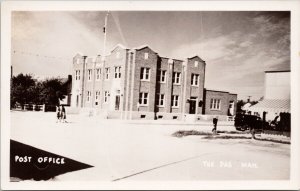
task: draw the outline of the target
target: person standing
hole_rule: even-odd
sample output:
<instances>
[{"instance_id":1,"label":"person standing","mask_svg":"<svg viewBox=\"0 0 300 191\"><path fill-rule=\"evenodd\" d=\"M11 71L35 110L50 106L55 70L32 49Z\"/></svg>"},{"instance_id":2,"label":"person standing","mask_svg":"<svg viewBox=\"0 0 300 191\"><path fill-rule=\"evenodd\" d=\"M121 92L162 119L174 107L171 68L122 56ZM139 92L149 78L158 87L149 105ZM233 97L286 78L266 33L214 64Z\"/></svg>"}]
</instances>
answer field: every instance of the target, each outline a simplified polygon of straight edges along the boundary
<instances>
[{"instance_id":1,"label":"person standing","mask_svg":"<svg viewBox=\"0 0 300 191\"><path fill-rule=\"evenodd\" d=\"M215 116L213 119L213 123L214 129L213 127L212 131L215 135L217 132L217 126L218 120L218 116Z\"/></svg>"},{"instance_id":2,"label":"person standing","mask_svg":"<svg viewBox=\"0 0 300 191\"><path fill-rule=\"evenodd\" d=\"M61 109L59 104L57 107L57 119L56 123L61 121Z\"/></svg>"},{"instance_id":3,"label":"person standing","mask_svg":"<svg viewBox=\"0 0 300 191\"><path fill-rule=\"evenodd\" d=\"M62 111L61 109L62 115L62 122L65 123L66 121L66 111L64 106L62 106Z\"/></svg>"}]
</instances>

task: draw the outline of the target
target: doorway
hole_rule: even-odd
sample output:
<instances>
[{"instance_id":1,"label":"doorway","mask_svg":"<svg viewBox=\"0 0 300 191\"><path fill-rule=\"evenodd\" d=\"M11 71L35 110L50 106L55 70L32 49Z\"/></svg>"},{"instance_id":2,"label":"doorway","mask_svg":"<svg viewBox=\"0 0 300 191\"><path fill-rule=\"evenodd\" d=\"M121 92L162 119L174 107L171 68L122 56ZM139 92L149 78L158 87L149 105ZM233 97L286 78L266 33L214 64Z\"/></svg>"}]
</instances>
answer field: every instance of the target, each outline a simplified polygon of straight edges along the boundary
<instances>
[{"instance_id":1,"label":"doorway","mask_svg":"<svg viewBox=\"0 0 300 191\"><path fill-rule=\"evenodd\" d=\"M194 97L190 97L192 98L189 100L190 107L189 108L189 114L196 114L196 99L198 98Z\"/></svg>"},{"instance_id":2,"label":"doorway","mask_svg":"<svg viewBox=\"0 0 300 191\"><path fill-rule=\"evenodd\" d=\"M120 95L116 95L115 99L116 97L115 102L115 110L119 110L120 108Z\"/></svg>"}]
</instances>

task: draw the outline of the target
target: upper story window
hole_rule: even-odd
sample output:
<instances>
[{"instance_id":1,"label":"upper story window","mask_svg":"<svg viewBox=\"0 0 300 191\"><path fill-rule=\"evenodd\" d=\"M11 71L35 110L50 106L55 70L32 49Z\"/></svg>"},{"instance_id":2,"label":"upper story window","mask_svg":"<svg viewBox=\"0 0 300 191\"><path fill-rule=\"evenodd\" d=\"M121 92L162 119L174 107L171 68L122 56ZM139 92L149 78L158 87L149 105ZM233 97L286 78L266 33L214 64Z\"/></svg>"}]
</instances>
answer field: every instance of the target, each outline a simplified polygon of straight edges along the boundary
<instances>
[{"instance_id":1,"label":"upper story window","mask_svg":"<svg viewBox=\"0 0 300 191\"><path fill-rule=\"evenodd\" d=\"M101 69L99 68L97 68L96 71L96 80L100 80L101 73Z\"/></svg>"},{"instance_id":2,"label":"upper story window","mask_svg":"<svg viewBox=\"0 0 300 191\"><path fill-rule=\"evenodd\" d=\"M115 67L115 76L113 77L117 78L121 78L121 68L122 67L119 66Z\"/></svg>"},{"instance_id":3,"label":"upper story window","mask_svg":"<svg viewBox=\"0 0 300 191\"><path fill-rule=\"evenodd\" d=\"M91 81L92 79L92 70L90 69L88 69L88 81Z\"/></svg>"},{"instance_id":4,"label":"upper story window","mask_svg":"<svg viewBox=\"0 0 300 191\"><path fill-rule=\"evenodd\" d=\"M195 61L194 64L195 67L198 67L198 61Z\"/></svg>"},{"instance_id":5,"label":"upper story window","mask_svg":"<svg viewBox=\"0 0 300 191\"><path fill-rule=\"evenodd\" d=\"M80 80L80 70L76 70L75 73L75 80Z\"/></svg>"},{"instance_id":6,"label":"upper story window","mask_svg":"<svg viewBox=\"0 0 300 191\"><path fill-rule=\"evenodd\" d=\"M87 91L87 102L90 102L91 98L91 91Z\"/></svg>"},{"instance_id":7,"label":"upper story window","mask_svg":"<svg viewBox=\"0 0 300 191\"><path fill-rule=\"evenodd\" d=\"M96 91L95 94L95 100L99 100L100 95L100 91Z\"/></svg>"},{"instance_id":8,"label":"upper story window","mask_svg":"<svg viewBox=\"0 0 300 191\"><path fill-rule=\"evenodd\" d=\"M156 105L162 107L164 107L164 98L165 98L164 94L157 94L156 97L157 95L156 100Z\"/></svg>"},{"instance_id":9,"label":"upper story window","mask_svg":"<svg viewBox=\"0 0 300 191\"><path fill-rule=\"evenodd\" d=\"M220 110L221 108L221 100L219 99L213 99L212 97L210 104L210 109L213 110Z\"/></svg>"},{"instance_id":10,"label":"upper story window","mask_svg":"<svg viewBox=\"0 0 300 191\"><path fill-rule=\"evenodd\" d=\"M199 84L199 74L192 74L191 77L191 85L194 86L198 86Z\"/></svg>"},{"instance_id":11,"label":"upper story window","mask_svg":"<svg viewBox=\"0 0 300 191\"><path fill-rule=\"evenodd\" d=\"M173 84L180 85L181 81L181 73L179 72L173 72Z\"/></svg>"},{"instance_id":12,"label":"upper story window","mask_svg":"<svg viewBox=\"0 0 300 191\"><path fill-rule=\"evenodd\" d=\"M165 70L161 70L160 72L159 70L159 82L161 83L165 83L166 81L166 71Z\"/></svg>"},{"instance_id":13,"label":"upper story window","mask_svg":"<svg viewBox=\"0 0 300 191\"><path fill-rule=\"evenodd\" d=\"M105 78L106 80L109 79L110 72L110 68L105 68Z\"/></svg>"},{"instance_id":14,"label":"upper story window","mask_svg":"<svg viewBox=\"0 0 300 191\"><path fill-rule=\"evenodd\" d=\"M174 107L179 107L179 95L172 95L171 98L171 106Z\"/></svg>"},{"instance_id":15,"label":"upper story window","mask_svg":"<svg viewBox=\"0 0 300 191\"><path fill-rule=\"evenodd\" d=\"M144 59L148 59L149 58L149 54L148 53L144 53Z\"/></svg>"},{"instance_id":16,"label":"upper story window","mask_svg":"<svg viewBox=\"0 0 300 191\"><path fill-rule=\"evenodd\" d=\"M150 68L146 68L142 67L141 69L140 78L141 80L145 80L149 81L150 79Z\"/></svg>"},{"instance_id":17,"label":"upper story window","mask_svg":"<svg viewBox=\"0 0 300 191\"><path fill-rule=\"evenodd\" d=\"M139 93L139 105L143 105L141 106L145 105L143 106L148 105L148 93L144 92L140 92L142 93Z\"/></svg>"}]
</instances>

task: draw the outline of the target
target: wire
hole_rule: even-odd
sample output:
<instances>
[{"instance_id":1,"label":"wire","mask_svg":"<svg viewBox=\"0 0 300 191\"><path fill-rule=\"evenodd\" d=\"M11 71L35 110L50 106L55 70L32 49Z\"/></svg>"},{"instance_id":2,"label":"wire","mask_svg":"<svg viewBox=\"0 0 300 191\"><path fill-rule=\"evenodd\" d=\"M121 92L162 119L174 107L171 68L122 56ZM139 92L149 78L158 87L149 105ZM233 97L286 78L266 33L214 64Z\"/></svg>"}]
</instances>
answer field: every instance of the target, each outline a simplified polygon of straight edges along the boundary
<instances>
[{"instance_id":1,"label":"wire","mask_svg":"<svg viewBox=\"0 0 300 191\"><path fill-rule=\"evenodd\" d=\"M37 53L25 51L19 50L13 50L12 53L15 54L30 56L42 58L47 59L52 59L65 60L69 60L69 62L72 58L57 57L53 56L49 56Z\"/></svg>"}]
</instances>

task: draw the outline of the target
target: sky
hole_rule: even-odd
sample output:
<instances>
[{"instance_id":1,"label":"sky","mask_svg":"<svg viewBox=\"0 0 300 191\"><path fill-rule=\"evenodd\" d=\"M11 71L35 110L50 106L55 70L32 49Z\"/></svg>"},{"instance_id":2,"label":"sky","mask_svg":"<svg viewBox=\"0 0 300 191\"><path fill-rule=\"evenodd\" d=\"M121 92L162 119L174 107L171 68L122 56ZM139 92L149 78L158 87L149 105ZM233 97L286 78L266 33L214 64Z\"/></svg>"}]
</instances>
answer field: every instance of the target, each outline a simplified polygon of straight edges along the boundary
<instances>
[{"instance_id":1,"label":"sky","mask_svg":"<svg viewBox=\"0 0 300 191\"><path fill-rule=\"evenodd\" d=\"M238 94L238 99L247 99L250 95L252 100L257 100L264 95L264 71L290 70L290 13L282 11L276 12L237 11L217 12L183 11L179 12L169 11L120 11L118 12L109 12L107 30L107 51L111 50L115 45L119 43L131 48L146 44L161 56L179 59L184 59L198 54L206 63L205 87L209 89L227 91ZM103 29L106 12L93 11L89 12L70 11L66 12L29 12L20 11L12 13L12 63L14 76L20 73L32 74L38 77L65 77L72 72L72 58L79 52L89 56L94 56L103 53Z\"/></svg>"}]
</instances>

